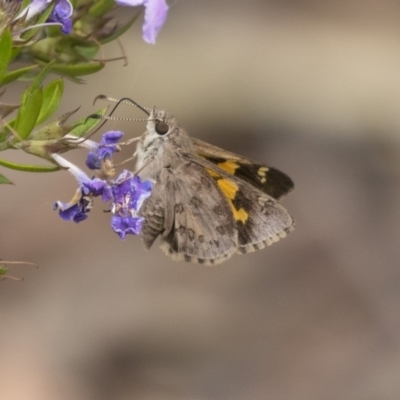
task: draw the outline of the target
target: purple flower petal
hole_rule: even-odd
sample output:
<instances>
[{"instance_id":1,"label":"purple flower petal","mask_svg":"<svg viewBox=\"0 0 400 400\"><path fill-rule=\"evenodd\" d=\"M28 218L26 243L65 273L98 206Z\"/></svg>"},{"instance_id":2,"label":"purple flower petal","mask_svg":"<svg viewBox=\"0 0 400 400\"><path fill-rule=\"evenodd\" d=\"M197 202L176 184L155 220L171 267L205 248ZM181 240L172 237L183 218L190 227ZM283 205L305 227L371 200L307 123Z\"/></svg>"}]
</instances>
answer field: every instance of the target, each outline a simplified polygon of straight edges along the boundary
<instances>
[{"instance_id":1,"label":"purple flower petal","mask_svg":"<svg viewBox=\"0 0 400 400\"><path fill-rule=\"evenodd\" d=\"M85 212L81 210L80 206L77 204L66 210L59 210L59 214L61 218L68 221L72 220L77 223L78 223L84 220L88 217L86 213Z\"/></svg>"},{"instance_id":2,"label":"purple flower petal","mask_svg":"<svg viewBox=\"0 0 400 400\"><path fill-rule=\"evenodd\" d=\"M117 204L121 211L121 213L123 208L127 213L131 213L131 211L138 212L145 199L151 195L152 185L151 181L146 181L142 182L139 176L134 176L129 171L125 170L120 175L117 180L112 186L112 190L114 198L114 203Z\"/></svg>"},{"instance_id":3,"label":"purple flower petal","mask_svg":"<svg viewBox=\"0 0 400 400\"><path fill-rule=\"evenodd\" d=\"M144 219L136 215L143 202L146 198L150 196L152 187L152 183L149 181L142 182L139 176L133 176L131 172L124 170L119 176L116 181L112 184L111 188L114 199L112 210L114 214L111 223L113 229L123 240L127 234L139 234L141 230Z\"/></svg>"},{"instance_id":4,"label":"purple flower petal","mask_svg":"<svg viewBox=\"0 0 400 400\"><path fill-rule=\"evenodd\" d=\"M99 196L103 194L104 189L108 186L107 182L98 178L94 178L92 179L86 180L81 184L82 190L85 195Z\"/></svg>"},{"instance_id":5,"label":"purple flower petal","mask_svg":"<svg viewBox=\"0 0 400 400\"><path fill-rule=\"evenodd\" d=\"M146 42L151 44L155 44L155 40L158 33L161 28L165 22L167 15L168 7L165 0L145 0L145 11L143 29L143 38Z\"/></svg>"},{"instance_id":6,"label":"purple flower petal","mask_svg":"<svg viewBox=\"0 0 400 400\"><path fill-rule=\"evenodd\" d=\"M104 133L102 137L101 144L117 144L124 134L123 132L119 131L111 131Z\"/></svg>"},{"instance_id":7,"label":"purple flower petal","mask_svg":"<svg viewBox=\"0 0 400 400\"><path fill-rule=\"evenodd\" d=\"M101 196L102 194L102 201L105 202L112 200L113 196L112 190L110 186L106 185L108 186L104 187Z\"/></svg>"},{"instance_id":8,"label":"purple flower petal","mask_svg":"<svg viewBox=\"0 0 400 400\"><path fill-rule=\"evenodd\" d=\"M102 161L106 159L110 159L115 152L119 150L117 143L121 138L123 136L123 132L117 131L110 131L103 134L102 138L99 144L91 144L92 150L88 154L86 162L87 167L91 169L101 169L101 165Z\"/></svg>"},{"instance_id":9,"label":"purple flower petal","mask_svg":"<svg viewBox=\"0 0 400 400\"><path fill-rule=\"evenodd\" d=\"M72 27L72 22L71 18L66 18L61 21L62 25L61 30L62 33L67 35L67 34L71 33Z\"/></svg>"},{"instance_id":10,"label":"purple flower petal","mask_svg":"<svg viewBox=\"0 0 400 400\"><path fill-rule=\"evenodd\" d=\"M130 216L126 217L122 217L118 215L113 215L111 222L112 229L119 235L121 239L125 239L127 234L132 234L136 235L140 234L144 220L144 218L140 217L134 217Z\"/></svg>"},{"instance_id":11,"label":"purple flower petal","mask_svg":"<svg viewBox=\"0 0 400 400\"><path fill-rule=\"evenodd\" d=\"M125 6L136 6L143 5L145 1L143 0L116 0L116 2L118 5Z\"/></svg>"},{"instance_id":12,"label":"purple flower petal","mask_svg":"<svg viewBox=\"0 0 400 400\"><path fill-rule=\"evenodd\" d=\"M69 0L57 0L57 1L48 19L48 22L53 22L60 23L62 27L61 26L61 31L65 34L70 34L72 27L72 22L71 18L73 11L72 5Z\"/></svg>"},{"instance_id":13,"label":"purple flower petal","mask_svg":"<svg viewBox=\"0 0 400 400\"><path fill-rule=\"evenodd\" d=\"M131 182L131 188L133 194L131 200L131 207L138 211L139 211L145 199L147 199L151 194L152 189L153 185L150 181L141 181L140 176L135 176Z\"/></svg>"},{"instance_id":14,"label":"purple flower petal","mask_svg":"<svg viewBox=\"0 0 400 400\"><path fill-rule=\"evenodd\" d=\"M82 221L87 218L87 213L91 210L92 203L90 199L82 195L78 203L64 203L57 201L54 205L54 209L59 210L59 214L62 219L68 221L72 220L77 223Z\"/></svg>"},{"instance_id":15,"label":"purple flower petal","mask_svg":"<svg viewBox=\"0 0 400 400\"><path fill-rule=\"evenodd\" d=\"M123 6L137 6L142 5L145 7L145 11L143 29L143 38L147 43L154 44L157 35L159 31L165 22L167 16L168 6L165 0L116 0L116 4Z\"/></svg>"},{"instance_id":16,"label":"purple flower petal","mask_svg":"<svg viewBox=\"0 0 400 400\"><path fill-rule=\"evenodd\" d=\"M90 151L87 156L85 163L88 168L91 169L100 169L101 167L100 159L98 158L97 150L95 151Z\"/></svg>"},{"instance_id":17,"label":"purple flower petal","mask_svg":"<svg viewBox=\"0 0 400 400\"><path fill-rule=\"evenodd\" d=\"M71 17L73 12L73 7L70 1L68 0L58 0L55 6L53 12L59 17L57 18L65 19Z\"/></svg>"},{"instance_id":18,"label":"purple flower petal","mask_svg":"<svg viewBox=\"0 0 400 400\"><path fill-rule=\"evenodd\" d=\"M74 220L75 222L79 222L87 218L87 214L90 210L92 206L92 197L102 196L103 201L109 201L112 197L111 189L107 183L107 182L98 178L89 178L85 173L76 166L57 154L52 154L52 158L61 166L67 168L69 172L73 175L78 182L79 186L72 200L68 203L56 202L54 206L55 209L59 209L59 216L65 220Z\"/></svg>"}]
</instances>

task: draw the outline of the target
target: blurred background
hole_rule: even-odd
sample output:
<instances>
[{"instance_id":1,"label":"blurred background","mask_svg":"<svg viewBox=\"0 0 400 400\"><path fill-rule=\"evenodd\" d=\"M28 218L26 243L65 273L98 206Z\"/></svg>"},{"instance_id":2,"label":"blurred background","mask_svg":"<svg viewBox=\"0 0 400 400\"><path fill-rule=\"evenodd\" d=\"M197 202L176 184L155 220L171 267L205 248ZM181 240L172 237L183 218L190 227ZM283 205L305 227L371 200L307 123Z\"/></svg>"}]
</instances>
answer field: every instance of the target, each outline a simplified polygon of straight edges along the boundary
<instances>
[{"instance_id":1,"label":"blurred background","mask_svg":"<svg viewBox=\"0 0 400 400\"><path fill-rule=\"evenodd\" d=\"M297 189L282 202L298 222L295 232L271 247L245 256L237 256L217 267L172 262L156 246L147 252L137 236L121 241L110 228L109 215L103 213L100 201L88 220L78 225L62 221L52 209L54 200L69 200L77 185L67 172L44 175L6 171L16 186L2 188L0 253L2 259L35 261L41 268L15 266L9 273L25 280L0 282L1 397L5 399L56 400L153 400L287 399L306 400L398 400L400 396L400 265L399 261L400 215L400 112L400 1L391 0L283 0L218 0L189 1L179 0L172 2L169 17L154 47L141 40L141 22L121 39L130 63L114 62L80 86L67 82L62 113L80 106L81 117L99 109L91 104L96 95L129 96L145 106L157 106L171 111L191 135L281 169L293 178ZM130 138L144 132L144 122L113 122L106 129L123 129ZM119 117L144 117L133 108L120 107ZM106 47L106 58L121 55L118 46ZM85 154L78 151L67 157L83 165ZM40 164L40 160L20 154L20 161ZM4 99L17 100L23 84ZM121 19L133 10L123 9Z\"/></svg>"}]
</instances>

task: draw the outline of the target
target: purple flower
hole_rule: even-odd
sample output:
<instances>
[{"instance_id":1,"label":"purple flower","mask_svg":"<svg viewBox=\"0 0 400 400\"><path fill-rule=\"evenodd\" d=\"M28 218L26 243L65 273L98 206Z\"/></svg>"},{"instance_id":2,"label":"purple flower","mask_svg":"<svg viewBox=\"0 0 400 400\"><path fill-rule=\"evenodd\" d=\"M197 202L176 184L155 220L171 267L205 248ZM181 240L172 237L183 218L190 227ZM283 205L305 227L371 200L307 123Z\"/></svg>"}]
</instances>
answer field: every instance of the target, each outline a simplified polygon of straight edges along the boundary
<instances>
[{"instance_id":1,"label":"purple flower","mask_svg":"<svg viewBox=\"0 0 400 400\"><path fill-rule=\"evenodd\" d=\"M147 43L154 44L157 35L159 31L163 25L166 19L168 8L165 0L116 0L116 4L123 6L138 6L142 5L145 7L145 11L143 29L143 38Z\"/></svg>"},{"instance_id":2,"label":"purple flower","mask_svg":"<svg viewBox=\"0 0 400 400\"><path fill-rule=\"evenodd\" d=\"M59 210L60 217L65 220L72 220L75 222L79 222L87 218L87 214L92 207L92 198L94 197L101 196L103 201L109 201L112 197L112 192L106 181L96 178L90 178L80 169L76 166L57 154L52 154L52 158L61 166L68 169L69 172L74 176L78 183L79 187L70 202L64 203L59 201L55 202L54 207L55 210Z\"/></svg>"},{"instance_id":3,"label":"purple flower","mask_svg":"<svg viewBox=\"0 0 400 400\"><path fill-rule=\"evenodd\" d=\"M87 213L91 210L93 197L101 196L103 201L113 201L111 210L113 214L111 222L112 229L123 239L129 234L139 234L143 226L144 218L137 215L144 201L150 196L153 184L149 181L142 181L139 176L134 176L131 172L124 170L119 176L116 181L111 181L111 186L104 180L97 178L90 178L80 169L76 166L57 154L52 154L52 158L62 167L67 168L77 181L79 186L74 196L67 204L59 201L55 202L54 209L59 211L60 217L65 220L72 220L77 223L87 218ZM103 138L106 143L110 145L117 142L122 135L117 132L108 132L108 136Z\"/></svg>"},{"instance_id":4,"label":"purple flower","mask_svg":"<svg viewBox=\"0 0 400 400\"><path fill-rule=\"evenodd\" d=\"M45 24L40 24L29 27L29 29L40 26L53 25L61 25L61 31L65 34L70 33L72 26L72 20L73 6L69 0L32 0L30 4L24 9L22 11L15 19L19 19L23 17L27 20L29 20L34 17L41 13L52 3L54 3L54 7L50 15Z\"/></svg>"},{"instance_id":5,"label":"purple flower","mask_svg":"<svg viewBox=\"0 0 400 400\"><path fill-rule=\"evenodd\" d=\"M72 220L77 223L82 221L87 218L87 213L91 210L92 206L92 199L87 196L81 195L77 203L63 203L59 201L54 203L54 210L59 210L59 214L62 219L68 221Z\"/></svg>"},{"instance_id":6,"label":"purple flower","mask_svg":"<svg viewBox=\"0 0 400 400\"><path fill-rule=\"evenodd\" d=\"M144 218L136 216L145 199L150 196L152 188L152 183L149 181L141 181L140 176L134 176L129 171L124 170L113 184L111 188L114 200L112 208L113 216L111 221L111 225L114 231L119 235L121 239L125 238L127 234L140 234L144 220Z\"/></svg>"},{"instance_id":7,"label":"purple flower","mask_svg":"<svg viewBox=\"0 0 400 400\"><path fill-rule=\"evenodd\" d=\"M87 167L91 169L101 169L101 165L102 161L112 158L111 157L114 153L119 150L117 143L121 138L123 136L123 132L117 131L109 131L103 135L101 140L99 144L91 141L89 143L91 150L88 154L86 161Z\"/></svg>"},{"instance_id":8,"label":"purple flower","mask_svg":"<svg viewBox=\"0 0 400 400\"><path fill-rule=\"evenodd\" d=\"M73 12L73 7L69 0L57 0L55 5L47 21L52 22L61 23L61 32L65 34L70 34L72 27L72 21L71 17Z\"/></svg>"}]
</instances>

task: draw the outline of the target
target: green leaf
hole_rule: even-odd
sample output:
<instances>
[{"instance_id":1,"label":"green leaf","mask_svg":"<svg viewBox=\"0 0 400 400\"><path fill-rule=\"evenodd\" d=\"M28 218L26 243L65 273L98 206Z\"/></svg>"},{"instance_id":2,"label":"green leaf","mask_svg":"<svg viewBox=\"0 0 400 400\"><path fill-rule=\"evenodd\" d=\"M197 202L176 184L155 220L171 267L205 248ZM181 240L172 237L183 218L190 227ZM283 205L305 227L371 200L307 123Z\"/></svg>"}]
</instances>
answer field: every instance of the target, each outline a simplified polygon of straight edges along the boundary
<instances>
[{"instance_id":1,"label":"green leaf","mask_svg":"<svg viewBox=\"0 0 400 400\"><path fill-rule=\"evenodd\" d=\"M55 162L51 157L52 154L66 151L68 148L68 142L63 141L58 139L53 139L51 140L25 140L21 145L21 149L27 153L47 160L53 163Z\"/></svg>"},{"instance_id":2,"label":"green leaf","mask_svg":"<svg viewBox=\"0 0 400 400\"><path fill-rule=\"evenodd\" d=\"M3 175L1 173L0 176L0 184L13 184L13 182L11 181Z\"/></svg>"},{"instance_id":3,"label":"green leaf","mask_svg":"<svg viewBox=\"0 0 400 400\"><path fill-rule=\"evenodd\" d=\"M53 81L43 89L43 100L41 109L37 120L35 125L39 125L45 121L53 115L53 114L58 108L60 103L64 88L64 84L62 78L57 80Z\"/></svg>"},{"instance_id":4,"label":"green leaf","mask_svg":"<svg viewBox=\"0 0 400 400\"><path fill-rule=\"evenodd\" d=\"M100 43L105 44L110 42L116 39L126 32L134 23L138 18L140 14L139 12L137 15L136 15L129 21L125 24L118 27L110 34L106 36L99 39Z\"/></svg>"},{"instance_id":5,"label":"green leaf","mask_svg":"<svg viewBox=\"0 0 400 400\"><path fill-rule=\"evenodd\" d=\"M44 38L34 43L30 46L30 53L40 62L47 62L54 59L58 64L64 64L72 65L81 62L87 62L93 59L98 52L100 45L97 41L93 42L75 37L65 35L63 36L57 36Z\"/></svg>"},{"instance_id":6,"label":"green leaf","mask_svg":"<svg viewBox=\"0 0 400 400\"><path fill-rule=\"evenodd\" d=\"M74 114L80 109L77 108L58 117L49 123L39 129L32 132L28 139L35 141L41 140L46 141L58 139L61 139L72 130L75 125L66 125L66 121Z\"/></svg>"},{"instance_id":7,"label":"green leaf","mask_svg":"<svg viewBox=\"0 0 400 400\"><path fill-rule=\"evenodd\" d=\"M7 132L0 132L0 151L6 150L10 147L4 143L7 139L9 135L9 133Z\"/></svg>"},{"instance_id":8,"label":"green leaf","mask_svg":"<svg viewBox=\"0 0 400 400\"><path fill-rule=\"evenodd\" d=\"M22 68L11 71L5 74L0 84L0 86L6 85L7 84L18 79L24 75L30 72L38 67L37 65L30 65L32 66L22 67Z\"/></svg>"},{"instance_id":9,"label":"green leaf","mask_svg":"<svg viewBox=\"0 0 400 400\"><path fill-rule=\"evenodd\" d=\"M60 168L56 166L41 166L33 165L19 164L13 163L3 159L0 159L0 165L10 169L26 172L52 172L60 170Z\"/></svg>"},{"instance_id":10,"label":"green leaf","mask_svg":"<svg viewBox=\"0 0 400 400\"><path fill-rule=\"evenodd\" d=\"M73 77L95 73L103 69L105 65L101 62L94 61L92 62L83 63L67 64L68 65L62 64L53 64L52 71L68 76Z\"/></svg>"},{"instance_id":11,"label":"green leaf","mask_svg":"<svg viewBox=\"0 0 400 400\"><path fill-rule=\"evenodd\" d=\"M18 135L17 139L23 139L27 138L37 124L37 121L42 108L43 96L43 90L41 86L44 80L53 65L52 61L45 66L35 78L29 87L23 92L21 100L21 105L16 116L15 123L12 120L10 123Z\"/></svg>"},{"instance_id":12,"label":"green leaf","mask_svg":"<svg viewBox=\"0 0 400 400\"><path fill-rule=\"evenodd\" d=\"M27 138L34 128L36 124L42 106L43 90L39 88L33 91L31 87L28 87L25 91L22 97L22 101L14 125L14 129L18 135L18 139L23 139Z\"/></svg>"},{"instance_id":13,"label":"green leaf","mask_svg":"<svg viewBox=\"0 0 400 400\"><path fill-rule=\"evenodd\" d=\"M78 44L74 46L75 53L79 55L82 60L82 57L87 60L91 60L97 55L100 46L96 43L88 43L86 44Z\"/></svg>"},{"instance_id":14,"label":"green leaf","mask_svg":"<svg viewBox=\"0 0 400 400\"><path fill-rule=\"evenodd\" d=\"M30 6L31 1L29 0L23 0L21 6L21 10L24 10L29 4Z\"/></svg>"},{"instance_id":15,"label":"green leaf","mask_svg":"<svg viewBox=\"0 0 400 400\"><path fill-rule=\"evenodd\" d=\"M5 277L6 272L7 274L8 268L4 267L6 266L0 265L0 280L4 279Z\"/></svg>"},{"instance_id":16,"label":"green leaf","mask_svg":"<svg viewBox=\"0 0 400 400\"><path fill-rule=\"evenodd\" d=\"M22 47L13 47L12 50L11 54L10 61L11 62L18 56L21 51Z\"/></svg>"},{"instance_id":17,"label":"green leaf","mask_svg":"<svg viewBox=\"0 0 400 400\"><path fill-rule=\"evenodd\" d=\"M111 10L115 5L115 1L113 0L99 0L93 3L95 4L89 9L88 14L96 18L101 17Z\"/></svg>"},{"instance_id":18,"label":"green leaf","mask_svg":"<svg viewBox=\"0 0 400 400\"><path fill-rule=\"evenodd\" d=\"M79 120L75 123L75 127L68 134L73 135L78 137L82 137L84 136L93 129L99 124L104 121L103 120L92 118L88 118L86 117ZM102 116L106 113L107 109L108 108L104 108L100 110L95 113L98 114Z\"/></svg>"},{"instance_id":19,"label":"green leaf","mask_svg":"<svg viewBox=\"0 0 400 400\"><path fill-rule=\"evenodd\" d=\"M20 281L23 280L16 277L9 275L7 275L7 273L9 270L9 268L7 268L3 265L6 263L2 263L4 264L0 265L0 281L4 281L4 280L8 279Z\"/></svg>"},{"instance_id":20,"label":"green leaf","mask_svg":"<svg viewBox=\"0 0 400 400\"><path fill-rule=\"evenodd\" d=\"M57 55L57 62L60 63L72 65L72 64L82 62L88 62L93 59L98 52L100 47L100 45L97 41L95 42L90 41L75 37L67 36L63 36L61 41L60 39L57 45L56 49Z\"/></svg>"},{"instance_id":21,"label":"green leaf","mask_svg":"<svg viewBox=\"0 0 400 400\"><path fill-rule=\"evenodd\" d=\"M8 29L4 31L4 32L0 38L0 55L1 53L0 62L0 83L6 73L11 56L12 48L12 38L11 33Z\"/></svg>"},{"instance_id":22,"label":"green leaf","mask_svg":"<svg viewBox=\"0 0 400 400\"><path fill-rule=\"evenodd\" d=\"M63 41L63 37L57 36L55 37L46 37L39 40L31 44L29 48L30 52L36 59L44 64L49 62L49 61L58 57L59 43Z\"/></svg>"},{"instance_id":23,"label":"green leaf","mask_svg":"<svg viewBox=\"0 0 400 400\"><path fill-rule=\"evenodd\" d=\"M51 70L53 65L53 62L48 62L43 68L40 72L35 78L30 85L25 91L23 95L23 102L25 98L26 99L27 99L40 88L43 83L43 82L47 75Z\"/></svg>"},{"instance_id":24,"label":"green leaf","mask_svg":"<svg viewBox=\"0 0 400 400\"><path fill-rule=\"evenodd\" d=\"M21 149L26 152L44 158L53 162L51 158L51 154L60 152L70 148L69 143L63 139L74 127L76 125L65 125L70 116L77 112L79 108L63 114L52 121L37 129L31 132L27 139L22 142L11 142L9 141L3 145L4 149L10 148L12 146L13 149ZM0 152L2 149L2 144L0 141Z\"/></svg>"}]
</instances>

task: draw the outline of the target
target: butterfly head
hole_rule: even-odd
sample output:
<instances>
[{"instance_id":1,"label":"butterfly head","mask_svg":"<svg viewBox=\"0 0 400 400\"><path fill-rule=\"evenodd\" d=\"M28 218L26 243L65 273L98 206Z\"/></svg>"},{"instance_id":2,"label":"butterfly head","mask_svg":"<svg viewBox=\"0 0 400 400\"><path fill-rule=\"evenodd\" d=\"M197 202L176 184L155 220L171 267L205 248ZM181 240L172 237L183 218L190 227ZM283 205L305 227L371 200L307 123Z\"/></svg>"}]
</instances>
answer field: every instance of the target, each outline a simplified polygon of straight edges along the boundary
<instances>
[{"instance_id":1,"label":"butterfly head","mask_svg":"<svg viewBox=\"0 0 400 400\"><path fill-rule=\"evenodd\" d=\"M150 136L155 137L168 136L172 132L173 132L177 125L175 117L174 117L166 111L157 109L158 108L153 108L150 113L150 115L147 124L147 132Z\"/></svg>"}]
</instances>

